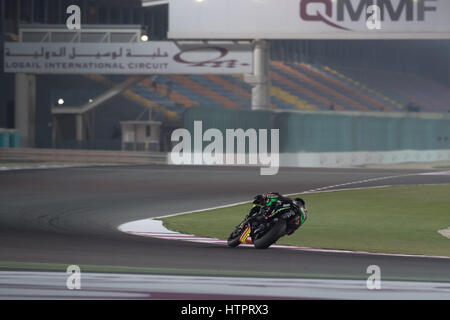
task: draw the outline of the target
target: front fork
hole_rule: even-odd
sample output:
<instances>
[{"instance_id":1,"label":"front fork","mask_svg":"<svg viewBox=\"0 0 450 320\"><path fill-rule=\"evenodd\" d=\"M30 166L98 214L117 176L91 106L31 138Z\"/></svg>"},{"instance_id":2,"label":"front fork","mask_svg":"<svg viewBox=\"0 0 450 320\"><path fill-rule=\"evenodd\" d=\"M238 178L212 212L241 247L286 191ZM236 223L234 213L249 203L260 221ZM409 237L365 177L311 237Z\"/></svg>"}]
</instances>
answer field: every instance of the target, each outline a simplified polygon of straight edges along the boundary
<instances>
[{"instance_id":1,"label":"front fork","mask_svg":"<svg viewBox=\"0 0 450 320\"><path fill-rule=\"evenodd\" d=\"M248 225L245 229L240 238L240 242L242 243L253 244L252 239L251 234L252 236L252 230L250 224L248 224Z\"/></svg>"},{"instance_id":2,"label":"front fork","mask_svg":"<svg viewBox=\"0 0 450 320\"><path fill-rule=\"evenodd\" d=\"M249 221L247 226L242 234L240 238L240 242L242 243L253 244L253 240L254 236L253 231L251 227L251 215L252 216L259 213L260 209L261 206L257 204L253 204L252 208L247 218L249 218L250 216L250 221Z\"/></svg>"}]
</instances>

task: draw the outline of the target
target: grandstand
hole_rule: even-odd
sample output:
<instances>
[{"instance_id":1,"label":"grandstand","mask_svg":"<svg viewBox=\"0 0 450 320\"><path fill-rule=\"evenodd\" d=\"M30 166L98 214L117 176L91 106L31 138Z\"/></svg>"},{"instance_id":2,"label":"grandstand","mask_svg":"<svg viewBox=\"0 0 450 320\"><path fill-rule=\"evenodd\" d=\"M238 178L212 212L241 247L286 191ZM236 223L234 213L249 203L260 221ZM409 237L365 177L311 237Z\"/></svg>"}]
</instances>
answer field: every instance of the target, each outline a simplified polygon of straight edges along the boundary
<instances>
[{"instance_id":1,"label":"grandstand","mask_svg":"<svg viewBox=\"0 0 450 320\"><path fill-rule=\"evenodd\" d=\"M270 72L272 84L271 94L272 98L272 109L277 110L315 110L356 111L376 111L391 112L395 111L448 112L450 108L450 90L437 82L411 74L401 74L397 72L380 71L344 68L338 69L321 65L313 65L302 63L289 63L278 61L272 61ZM227 108L250 109L251 86L245 83L240 75L182 75L162 76L150 76L130 90L137 95L148 100L151 104L165 107L170 111L180 114L187 108L198 106L206 106L212 108ZM108 78L113 82L119 83L124 77L98 76L90 80L102 82ZM417 106L414 110L410 106Z\"/></svg>"}]
</instances>

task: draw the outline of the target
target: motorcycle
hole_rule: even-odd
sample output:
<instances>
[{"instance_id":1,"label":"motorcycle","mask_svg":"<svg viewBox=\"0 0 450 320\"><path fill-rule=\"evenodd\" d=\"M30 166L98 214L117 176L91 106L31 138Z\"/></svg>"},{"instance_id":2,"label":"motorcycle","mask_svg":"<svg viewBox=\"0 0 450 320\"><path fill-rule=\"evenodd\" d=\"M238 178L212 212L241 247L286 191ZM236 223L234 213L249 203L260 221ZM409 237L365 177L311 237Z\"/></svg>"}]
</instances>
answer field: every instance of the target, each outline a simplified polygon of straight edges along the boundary
<instances>
[{"instance_id":1,"label":"motorcycle","mask_svg":"<svg viewBox=\"0 0 450 320\"><path fill-rule=\"evenodd\" d=\"M235 229L228 238L227 243L229 247L236 247L243 243L252 244L258 249L265 249L269 247L285 235L290 235L296 231L307 220L307 210L304 200L300 198L293 199L282 197L276 199L272 199L270 203L266 205L265 211L260 209L265 205L260 205L260 199L255 199L253 206L250 212L242 222Z\"/></svg>"}]
</instances>

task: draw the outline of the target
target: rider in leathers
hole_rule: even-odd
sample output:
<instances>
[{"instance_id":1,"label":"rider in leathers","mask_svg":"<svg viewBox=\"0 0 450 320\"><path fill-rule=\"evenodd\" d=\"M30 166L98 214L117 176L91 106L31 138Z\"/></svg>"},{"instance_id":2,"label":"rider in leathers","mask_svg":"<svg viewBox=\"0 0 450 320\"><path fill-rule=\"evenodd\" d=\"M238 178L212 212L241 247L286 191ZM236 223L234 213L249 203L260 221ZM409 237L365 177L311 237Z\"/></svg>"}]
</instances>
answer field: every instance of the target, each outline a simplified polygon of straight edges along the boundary
<instances>
[{"instance_id":1,"label":"rider in leathers","mask_svg":"<svg viewBox=\"0 0 450 320\"><path fill-rule=\"evenodd\" d=\"M261 195L258 195L254 198L253 205L248 217L254 217L256 222L260 222L265 219L268 214L278 208L283 202L288 201L292 201L292 199L287 198L276 192L272 192ZM301 226L300 218L289 225L286 231L289 236L291 234ZM300 198L296 198L295 201L300 204L306 209L304 200ZM252 229L251 235L253 240L253 232L254 228L252 226L251 231Z\"/></svg>"}]
</instances>

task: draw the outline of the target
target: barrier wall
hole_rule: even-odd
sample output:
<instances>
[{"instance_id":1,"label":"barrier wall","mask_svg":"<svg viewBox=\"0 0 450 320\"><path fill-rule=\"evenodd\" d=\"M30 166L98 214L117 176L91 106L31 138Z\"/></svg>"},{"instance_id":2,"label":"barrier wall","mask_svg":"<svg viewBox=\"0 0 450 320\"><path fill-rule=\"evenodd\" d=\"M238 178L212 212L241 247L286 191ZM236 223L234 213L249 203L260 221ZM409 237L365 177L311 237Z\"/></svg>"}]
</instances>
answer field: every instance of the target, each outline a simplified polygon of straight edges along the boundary
<instances>
[{"instance_id":1,"label":"barrier wall","mask_svg":"<svg viewBox=\"0 0 450 320\"><path fill-rule=\"evenodd\" d=\"M48 149L34 148L10 148L8 149L0 149L0 161L19 161L23 162L32 161L49 161L77 163L77 162L86 163L109 163L148 164L167 164L167 153L145 152L115 151L81 150Z\"/></svg>"},{"instance_id":2,"label":"barrier wall","mask_svg":"<svg viewBox=\"0 0 450 320\"><path fill-rule=\"evenodd\" d=\"M202 126L203 132L209 129L214 128L219 129L225 137L225 129L242 129L246 130L252 128L256 130L261 129L268 129L273 128L273 124L275 113L271 111L257 110L259 111L225 109L216 109L200 107L193 107L184 113L184 128L188 130L191 134L191 137L194 137L194 121L202 121ZM203 148L210 143L211 142L203 142ZM248 150L248 144L246 140L246 150ZM268 144L270 147L270 140Z\"/></svg>"},{"instance_id":3,"label":"barrier wall","mask_svg":"<svg viewBox=\"0 0 450 320\"><path fill-rule=\"evenodd\" d=\"M442 114L406 113L338 112L316 112L312 111L294 112L254 111L222 109L216 110L200 107L195 107L186 111L184 115L184 127L193 133L193 124L195 120L201 120L203 124L203 131L210 128L217 128L225 135L225 129L279 129L280 137L280 153L360 152L411 150L450 150L450 115Z\"/></svg>"},{"instance_id":4,"label":"barrier wall","mask_svg":"<svg viewBox=\"0 0 450 320\"><path fill-rule=\"evenodd\" d=\"M256 111L244 110L222 109L217 109L201 107L193 107L184 112L184 127L192 133L193 131L194 121L202 121L204 130L211 128L216 128L225 133L225 129L235 129L239 128L246 129L252 128L257 129L267 129L273 127L273 119L276 114L272 111L268 111L260 110Z\"/></svg>"},{"instance_id":5,"label":"barrier wall","mask_svg":"<svg viewBox=\"0 0 450 320\"><path fill-rule=\"evenodd\" d=\"M222 109L215 109L198 107L189 109L184 116L184 126L193 134L194 121L202 121L203 132L211 128L219 129L225 136L225 129L280 129L279 159L281 167L350 167L368 164L388 164L408 162L450 161L450 116L443 114L423 114L332 112L298 112L249 111ZM0 148L0 161L54 161L150 164L172 164L170 154L149 152L78 150L15 148ZM246 160L246 164L261 166L260 159L255 165ZM204 147L210 143L204 141ZM246 154L246 159L251 155Z\"/></svg>"},{"instance_id":6,"label":"barrier wall","mask_svg":"<svg viewBox=\"0 0 450 320\"><path fill-rule=\"evenodd\" d=\"M333 168L344 167L348 168L372 164L381 165L402 163L450 161L450 150L402 150L400 151L351 152L329 152L307 153L286 153L280 154L280 167L314 167Z\"/></svg>"},{"instance_id":7,"label":"barrier wall","mask_svg":"<svg viewBox=\"0 0 450 320\"><path fill-rule=\"evenodd\" d=\"M279 129L280 140L279 142L280 166L295 167L349 167L370 164L388 164L408 162L450 161L450 116L446 114L406 113L334 112L316 112L312 111L296 112L250 111L223 109L217 110L209 108L194 107L184 113L184 127L193 135L194 121L202 121L203 132L210 128L217 128L225 135L225 129ZM204 147L211 142L203 142Z\"/></svg>"}]
</instances>

